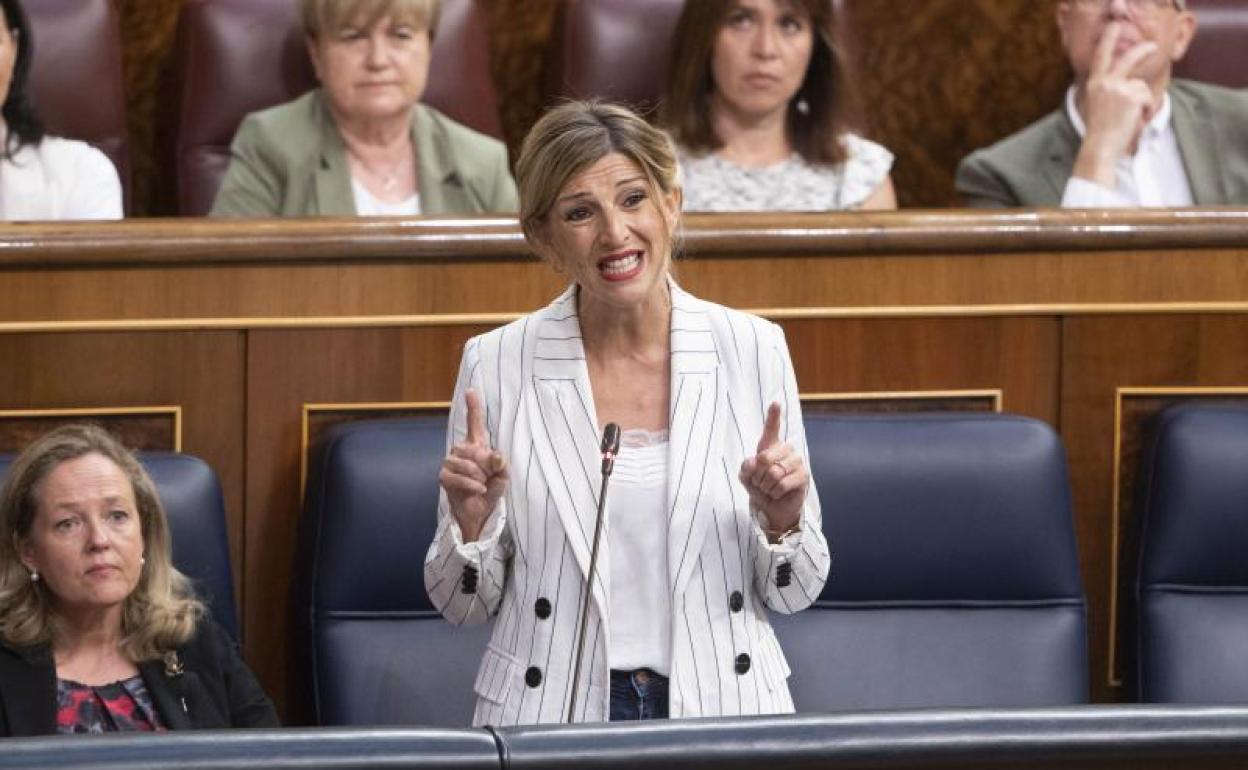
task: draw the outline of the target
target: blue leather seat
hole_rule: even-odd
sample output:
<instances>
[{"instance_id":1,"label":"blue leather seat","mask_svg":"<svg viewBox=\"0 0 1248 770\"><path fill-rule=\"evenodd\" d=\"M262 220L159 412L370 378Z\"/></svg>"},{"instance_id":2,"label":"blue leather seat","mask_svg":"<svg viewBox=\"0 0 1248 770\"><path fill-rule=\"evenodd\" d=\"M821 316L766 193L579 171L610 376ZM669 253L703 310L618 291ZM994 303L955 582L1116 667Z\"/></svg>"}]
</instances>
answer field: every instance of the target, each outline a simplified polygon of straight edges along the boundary
<instances>
[{"instance_id":1,"label":"blue leather seat","mask_svg":"<svg viewBox=\"0 0 1248 770\"><path fill-rule=\"evenodd\" d=\"M1022 417L978 414L928 414L855 416L807 414L805 421L815 482L822 500L825 529L833 555L829 579L815 607L792 616L772 616L792 671L790 683L799 712L897 708L1047 706L1082 703L1088 699L1085 607L1078 563L1064 453L1060 440L1046 424Z\"/></svg>"},{"instance_id":2,"label":"blue leather seat","mask_svg":"<svg viewBox=\"0 0 1248 770\"><path fill-rule=\"evenodd\" d=\"M1138 584L1138 684L1142 701L1161 703L1248 703L1248 660L1244 653L1248 640L1248 407L1181 405L1159 414L1144 452L1134 514L1141 528Z\"/></svg>"},{"instance_id":3,"label":"blue leather seat","mask_svg":"<svg viewBox=\"0 0 1248 770\"><path fill-rule=\"evenodd\" d=\"M142 452L138 457L154 482L167 514L171 535L174 566L193 581L197 595L206 602L214 619L236 640L239 636L225 510L220 484L214 471L202 460L191 455L168 452ZM0 455L0 476L5 474L15 455Z\"/></svg>"},{"instance_id":4,"label":"blue leather seat","mask_svg":"<svg viewBox=\"0 0 1248 770\"><path fill-rule=\"evenodd\" d=\"M296 555L296 626L297 680L309 690L304 699L314 711L305 717L321 725L407 725L462 726L470 725L475 701L473 682L492 625L458 628L445 621L433 607L423 587L423 559L435 532L439 469L445 453L446 417L348 423L329 429L313 450Z\"/></svg>"}]
</instances>

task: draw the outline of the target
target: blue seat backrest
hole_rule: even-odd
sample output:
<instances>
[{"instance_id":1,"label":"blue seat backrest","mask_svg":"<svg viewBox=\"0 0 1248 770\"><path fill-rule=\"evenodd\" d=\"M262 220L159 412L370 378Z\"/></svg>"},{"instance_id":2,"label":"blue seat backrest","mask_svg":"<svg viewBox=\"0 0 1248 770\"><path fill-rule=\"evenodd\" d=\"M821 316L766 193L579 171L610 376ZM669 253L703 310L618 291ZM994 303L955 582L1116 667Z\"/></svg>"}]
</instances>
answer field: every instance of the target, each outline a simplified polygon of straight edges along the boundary
<instances>
[{"instance_id":1,"label":"blue seat backrest","mask_svg":"<svg viewBox=\"0 0 1248 770\"><path fill-rule=\"evenodd\" d=\"M138 456L155 484L169 520L174 566L193 581L197 595L205 601L214 619L235 638L239 638L225 510L220 484L214 471L202 460L191 455L168 452L144 452ZM6 473L15 455L0 455L0 476Z\"/></svg>"},{"instance_id":2,"label":"blue seat backrest","mask_svg":"<svg viewBox=\"0 0 1248 770\"><path fill-rule=\"evenodd\" d=\"M1008 415L934 414L856 416L807 414L805 421L814 481L821 497L825 530L833 556L829 579L815 607L793 616L772 618L793 671L790 681L798 711L971 706L1034 706L1079 703L1088 698L1085 607L1074 536L1064 451L1057 435L1043 422Z\"/></svg>"},{"instance_id":3,"label":"blue seat backrest","mask_svg":"<svg viewBox=\"0 0 1248 770\"><path fill-rule=\"evenodd\" d=\"M1141 528L1138 584L1138 678L1141 699L1147 702L1248 703L1248 658L1243 654L1248 643L1248 407L1179 404L1158 415L1144 452L1134 514Z\"/></svg>"},{"instance_id":4,"label":"blue seat backrest","mask_svg":"<svg viewBox=\"0 0 1248 770\"><path fill-rule=\"evenodd\" d=\"M296 559L296 609L298 677L311 691L307 696L315 712L308 717L322 725L370 725L391 724L461 726L470 724L475 701L473 683L491 625L460 629L445 621L432 606L423 585L423 558L434 536L439 489L438 472L445 453L446 417L439 416L389 421L357 422L331 427L313 449Z\"/></svg>"}]
</instances>

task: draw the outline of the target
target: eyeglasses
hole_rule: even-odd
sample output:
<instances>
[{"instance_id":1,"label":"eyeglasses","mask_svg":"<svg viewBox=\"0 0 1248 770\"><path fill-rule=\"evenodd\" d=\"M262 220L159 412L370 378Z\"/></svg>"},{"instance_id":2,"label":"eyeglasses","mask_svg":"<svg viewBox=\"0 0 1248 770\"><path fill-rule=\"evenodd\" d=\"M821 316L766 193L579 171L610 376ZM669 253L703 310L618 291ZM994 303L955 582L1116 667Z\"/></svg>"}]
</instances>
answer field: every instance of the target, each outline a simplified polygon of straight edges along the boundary
<instances>
[{"instance_id":1,"label":"eyeglasses","mask_svg":"<svg viewBox=\"0 0 1248 770\"><path fill-rule=\"evenodd\" d=\"M1131 13L1138 14L1158 13L1164 9L1171 8L1180 11L1185 10L1185 0L1125 0L1125 4ZM1114 0L1073 0L1075 5L1086 10L1102 11Z\"/></svg>"}]
</instances>

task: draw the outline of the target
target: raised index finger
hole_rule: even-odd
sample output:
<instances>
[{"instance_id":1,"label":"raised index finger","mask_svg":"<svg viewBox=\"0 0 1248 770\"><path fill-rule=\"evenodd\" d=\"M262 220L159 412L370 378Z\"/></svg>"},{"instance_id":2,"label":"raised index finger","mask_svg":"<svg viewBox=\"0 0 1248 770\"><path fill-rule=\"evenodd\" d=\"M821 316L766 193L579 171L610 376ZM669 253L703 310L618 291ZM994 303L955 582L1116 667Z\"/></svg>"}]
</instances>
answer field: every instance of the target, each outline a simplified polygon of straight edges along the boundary
<instances>
[{"instance_id":1,"label":"raised index finger","mask_svg":"<svg viewBox=\"0 0 1248 770\"><path fill-rule=\"evenodd\" d=\"M488 436L485 423L484 409L481 403L480 396L475 389L470 388L465 392L467 431L466 442L483 446L488 446Z\"/></svg>"},{"instance_id":2,"label":"raised index finger","mask_svg":"<svg viewBox=\"0 0 1248 770\"><path fill-rule=\"evenodd\" d=\"M1094 52L1090 70L1090 75L1098 75L1107 73L1112 68L1114 52L1122 30L1120 22L1111 22L1107 27L1100 40Z\"/></svg>"},{"instance_id":3,"label":"raised index finger","mask_svg":"<svg viewBox=\"0 0 1248 770\"><path fill-rule=\"evenodd\" d=\"M763 432L757 447L757 452L761 452L770 447L778 443L780 439L780 430L781 408L778 402L772 402L769 406L763 429Z\"/></svg>"}]
</instances>

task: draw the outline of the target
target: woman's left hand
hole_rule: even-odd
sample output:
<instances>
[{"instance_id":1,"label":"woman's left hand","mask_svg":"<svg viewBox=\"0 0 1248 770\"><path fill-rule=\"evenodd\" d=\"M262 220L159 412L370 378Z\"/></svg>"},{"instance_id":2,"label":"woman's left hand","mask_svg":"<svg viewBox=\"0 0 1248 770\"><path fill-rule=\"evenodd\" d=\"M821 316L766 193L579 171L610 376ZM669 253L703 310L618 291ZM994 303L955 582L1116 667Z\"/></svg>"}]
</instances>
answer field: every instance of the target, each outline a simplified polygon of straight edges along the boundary
<instances>
[{"instance_id":1,"label":"woman's left hand","mask_svg":"<svg viewBox=\"0 0 1248 770\"><path fill-rule=\"evenodd\" d=\"M743 462L739 477L755 507L762 511L766 519L766 530L773 541L799 524L810 481L809 471L802 456L790 445L780 441L781 407L774 401L769 407L762 435L759 441L756 454Z\"/></svg>"}]
</instances>

